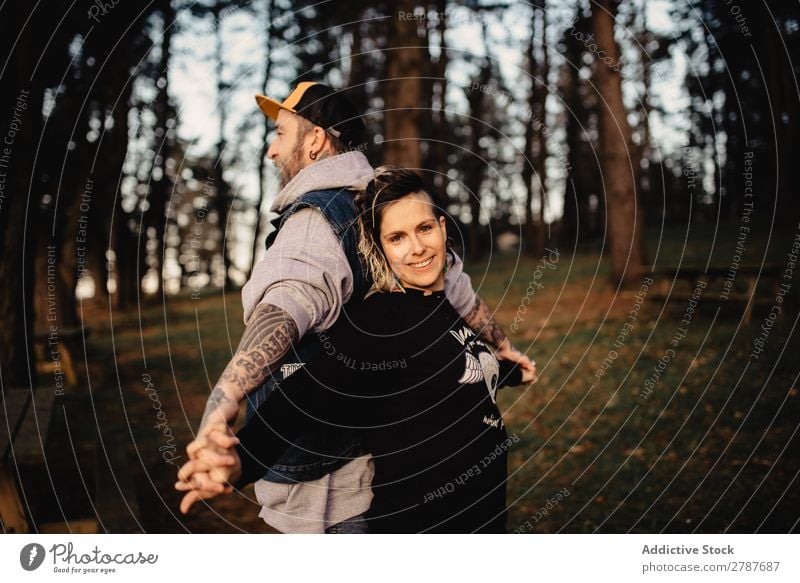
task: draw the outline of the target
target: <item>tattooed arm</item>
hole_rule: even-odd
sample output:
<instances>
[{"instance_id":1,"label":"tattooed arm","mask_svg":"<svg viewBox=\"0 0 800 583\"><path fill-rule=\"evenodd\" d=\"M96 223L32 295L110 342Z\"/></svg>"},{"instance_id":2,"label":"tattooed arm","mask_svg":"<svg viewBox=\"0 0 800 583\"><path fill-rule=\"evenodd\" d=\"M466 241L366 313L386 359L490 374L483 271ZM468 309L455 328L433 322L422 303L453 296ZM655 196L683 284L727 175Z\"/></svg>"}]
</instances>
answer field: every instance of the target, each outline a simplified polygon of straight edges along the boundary
<instances>
[{"instance_id":1,"label":"tattooed arm","mask_svg":"<svg viewBox=\"0 0 800 583\"><path fill-rule=\"evenodd\" d=\"M208 461L208 457L217 462L222 459L221 450L206 452L206 458L201 459L206 449L210 449L212 434L216 432L218 439L226 439L220 428L227 428L227 438L233 439L231 427L237 416L240 402L263 383L270 373L277 368L294 343L299 339L299 332L296 324L289 314L282 309L269 304L260 304L253 311L236 352L222 374L208 400L197 436L187 447L187 453L190 459L178 473L179 481L174 485L177 490L187 492L181 501L181 511L185 513L196 501L213 497L221 493L230 491L230 486L214 481L207 471L188 471L199 463ZM218 446L225 443L217 442Z\"/></svg>"},{"instance_id":2,"label":"tattooed arm","mask_svg":"<svg viewBox=\"0 0 800 583\"><path fill-rule=\"evenodd\" d=\"M236 352L220 377L207 402L199 432L210 423L223 423L231 425L237 416L240 402L250 393L259 387L265 380L279 365L294 343L299 339L298 328L289 314L280 308L267 304L260 304L253 312Z\"/></svg>"},{"instance_id":3,"label":"tattooed arm","mask_svg":"<svg viewBox=\"0 0 800 583\"><path fill-rule=\"evenodd\" d=\"M513 346L494 318L490 309L483 299L476 293L474 305L464 319L471 328L484 340L497 349L496 355L502 359L517 363L524 371L535 377L536 371L535 364L527 355L523 354Z\"/></svg>"},{"instance_id":4,"label":"tattooed arm","mask_svg":"<svg viewBox=\"0 0 800 583\"><path fill-rule=\"evenodd\" d=\"M464 318L468 325L484 340L497 349L501 349L505 343L508 343L508 339L495 320L489 307L480 296L476 294L474 304L470 311Z\"/></svg>"},{"instance_id":5,"label":"tattooed arm","mask_svg":"<svg viewBox=\"0 0 800 583\"><path fill-rule=\"evenodd\" d=\"M491 310L483 300L474 290L469 275L465 272L462 259L453 251L449 249L447 260L447 269L445 275L445 293L451 304L478 336L497 349L500 357L520 364L525 368L532 367L530 360L519 353L511 344L493 317Z\"/></svg>"}]
</instances>

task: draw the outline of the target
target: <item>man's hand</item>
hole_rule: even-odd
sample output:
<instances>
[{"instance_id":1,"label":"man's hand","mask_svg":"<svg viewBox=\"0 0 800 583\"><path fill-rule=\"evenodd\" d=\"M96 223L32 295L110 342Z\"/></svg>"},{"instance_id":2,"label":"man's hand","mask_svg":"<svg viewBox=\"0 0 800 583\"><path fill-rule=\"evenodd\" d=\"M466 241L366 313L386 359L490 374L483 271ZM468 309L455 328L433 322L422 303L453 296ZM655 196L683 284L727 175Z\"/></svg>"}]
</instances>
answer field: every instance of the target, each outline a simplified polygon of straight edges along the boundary
<instances>
[{"instance_id":1,"label":"man's hand","mask_svg":"<svg viewBox=\"0 0 800 583\"><path fill-rule=\"evenodd\" d=\"M178 482L174 485L177 491L188 491L181 502L180 509L185 515L192 505L199 500L212 498L223 493L228 494L233 491L231 484L241 477L241 461L234 447L239 441L225 424L214 424L204 427L204 435L198 437L186 448L191 460L182 466L178 473Z\"/></svg>"}]
</instances>

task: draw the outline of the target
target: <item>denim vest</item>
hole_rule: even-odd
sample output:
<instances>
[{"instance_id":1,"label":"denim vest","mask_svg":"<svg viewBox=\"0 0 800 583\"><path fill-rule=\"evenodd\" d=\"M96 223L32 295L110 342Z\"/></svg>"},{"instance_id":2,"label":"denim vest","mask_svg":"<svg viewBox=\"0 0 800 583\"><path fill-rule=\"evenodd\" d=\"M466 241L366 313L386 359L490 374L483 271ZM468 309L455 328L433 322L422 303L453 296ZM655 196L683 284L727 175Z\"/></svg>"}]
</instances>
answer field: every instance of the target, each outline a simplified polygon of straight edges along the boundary
<instances>
[{"instance_id":1,"label":"denim vest","mask_svg":"<svg viewBox=\"0 0 800 583\"><path fill-rule=\"evenodd\" d=\"M346 464L363 453L355 430L321 427L312 432L299 436L262 478L268 481L279 483L292 483L316 480ZM291 215L304 208L314 208L321 212L343 246L353 275L353 292L349 301L343 308L339 319L345 317L345 311L355 303L362 301L371 284L358 255L357 246L359 234L355 223L357 218L352 192L345 190L320 190L304 194L283 211L272 223L275 228L266 241L267 249L272 245L279 231ZM250 420L260 405L280 382L303 364L321 355L323 343L318 334L309 331L291 350L286 362L266 380L264 384L248 397L246 420Z\"/></svg>"}]
</instances>

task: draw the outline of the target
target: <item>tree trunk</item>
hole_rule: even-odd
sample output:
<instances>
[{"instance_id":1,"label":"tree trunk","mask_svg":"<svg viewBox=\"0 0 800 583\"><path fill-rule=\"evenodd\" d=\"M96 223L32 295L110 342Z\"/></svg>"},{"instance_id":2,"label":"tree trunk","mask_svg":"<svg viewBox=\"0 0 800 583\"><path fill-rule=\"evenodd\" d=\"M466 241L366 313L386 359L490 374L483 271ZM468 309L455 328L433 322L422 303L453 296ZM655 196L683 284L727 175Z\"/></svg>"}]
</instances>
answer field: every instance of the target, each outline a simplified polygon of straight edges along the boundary
<instances>
[{"instance_id":1,"label":"tree trunk","mask_svg":"<svg viewBox=\"0 0 800 583\"><path fill-rule=\"evenodd\" d=\"M612 66L599 59L595 63L598 90L604 101L599 112L599 137L602 169L606 186L607 214L607 229L612 267L612 280L623 285L633 284L640 274L642 259L641 247L642 217L637 198L636 183L637 176L631 160L631 131L627 118L627 112L623 102L620 72L611 67L619 63L620 50L614 38L614 12L616 4L613 0L600 0L592 5L592 23L598 49L605 52L606 57L611 59Z\"/></svg>"},{"instance_id":2,"label":"tree trunk","mask_svg":"<svg viewBox=\"0 0 800 583\"><path fill-rule=\"evenodd\" d=\"M221 234L221 252L224 272L224 287L228 288L231 284L230 271L233 265L231 259L230 246L228 238L229 228L228 221L230 209L230 188L224 177L225 166L223 162L223 155L226 149L227 141L224 133L227 117L227 97L225 93L228 87L223 78L223 42L221 29L222 21L221 4L214 4L212 16L214 25L215 47L215 71L217 94L217 104L219 119L219 135L216 150L216 162L214 168L216 195L214 201L214 205L218 218L218 224Z\"/></svg>"},{"instance_id":3,"label":"tree trunk","mask_svg":"<svg viewBox=\"0 0 800 583\"><path fill-rule=\"evenodd\" d=\"M566 110L566 118L567 172L560 234L561 244L571 250L576 249L580 240L587 237L585 214L587 192L584 187L582 171L591 162L581 159L580 150L582 146L586 107L581 99L581 81L579 70L582 54L581 45L577 43L573 35L565 35L565 70L562 92ZM583 167L580 171L576 170L579 164Z\"/></svg>"},{"instance_id":4,"label":"tree trunk","mask_svg":"<svg viewBox=\"0 0 800 583\"><path fill-rule=\"evenodd\" d=\"M0 278L3 288L0 299L0 385L4 390L13 386L29 386L36 381L35 363L32 349L34 256L42 252L36 241L38 202L38 182L33 171L36 141L41 134L43 91L36 78L31 82L30 77L38 58L38 51L32 46L35 35L23 29L23 21L6 14L0 33L6 40L0 41L10 50L4 55L10 55L3 79L4 94L0 99L0 127L3 133L4 143L0 150L0 187L0 239L3 251L0 257ZM13 49L6 46L10 39L17 39Z\"/></svg>"},{"instance_id":5,"label":"tree trunk","mask_svg":"<svg viewBox=\"0 0 800 583\"><path fill-rule=\"evenodd\" d=\"M774 131L774 161L761 165L775 168L774 187L776 195L777 217L778 222L795 226L797 223L800 206L795 186L797 181L794 165L800 154L797 139L797 127L800 116L800 101L793 89L794 85L788 81L792 73L792 60L790 55L781 50L778 31L784 15L779 12L773 14L766 10L756 10L754 16L754 30L758 31L756 38L762 49L757 52L766 55L762 62L766 71L766 85L770 103L769 111Z\"/></svg>"},{"instance_id":6,"label":"tree trunk","mask_svg":"<svg viewBox=\"0 0 800 583\"><path fill-rule=\"evenodd\" d=\"M485 133L484 116L485 108L485 97L484 92L477 90L467 90L467 96L469 111L470 139L469 148L471 152L468 156L464 182L469 198L469 205L471 217L468 234L468 249L473 259L483 256L484 249L481 243L482 229L480 221L480 214L482 206L482 188L484 180L486 152L481 143L481 139ZM486 85L491 77L490 63L486 61L482 67L478 80L479 85Z\"/></svg>"},{"instance_id":7,"label":"tree trunk","mask_svg":"<svg viewBox=\"0 0 800 583\"><path fill-rule=\"evenodd\" d=\"M171 0L161 0L159 9L162 17L162 33L160 45L160 60L158 72L159 77L156 88L158 92L155 105L156 125L155 131L156 141L154 145L155 153L152 169L158 169L158 177L154 179L151 171L150 203L146 224L155 230L157 267L157 298L162 302L164 297L165 249L165 235L167 216L167 205L171 184L167 168L167 162L171 152L172 134L170 127L173 118L169 100L169 76L168 72L171 50L171 40L174 27L175 11Z\"/></svg>"},{"instance_id":8,"label":"tree trunk","mask_svg":"<svg viewBox=\"0 0 800 583\"><path fill-rule=\"evenodd\" d=\"M547 206L547 193L546 189L547 177L546 165L548 156L547 139L548 129L546 123L547 118L546 103L549 91L548 83L549 69L549 64L546 33L546 11L545 0L541 0L540 4L534 11L534 16L539 12L541 23L542 53L541 66L539 73L539 82L536 86L536 107L538 111L538 127L534 127L536 134L536 157L537 189L539 196L539 210L537 220L535 246L536 256L543 256L547 237L547 226L545 218L545 210Z\"/></svg>"},{"instance_id":9,"label":"tree trunk","mask_svg":"<svg viewBox=\"0 0 800 583\"><path fill-rule=\"evenodd\" d=\"M436 62L432 64L431 76L433 79L430 92L432 121L431 130L433 139L430 143L427 168L434 170L433 183L442 193L446 192L448 166L447 159L447 149L449 129L446 116L447 102L447 72L448 60L447 47L445 38L447 30L447 18L442 17L435 20L435 29L439 38L440 53ZM434 5L435 10L440 14L446 14L448 0L437 0Z\"/></svg>"},{"instance_id":10,"label":"tree trunk","mask_svg":"<svg viewBox=\"0 0 800 583\"><path fill-rule=\"evenodd\" d=\"M109 246L114 249L115 257L116 297L116 306L122 310L135 305L139 302L141 289L141 281L146 271L146 237L145 232L142 228L142 218L137 205L131 213L127 213L122 207L120 194L116 198L116 205L113 212ZM127 136L129 127L128 120L128 107L119 107L114 111L115 129L119 127L120 135ZM127 140L124 141L125 153L127 155ZM135 227L131 228L131 222Z\"/></svg>"},{"instance_id":11,"label":"tree trunk","mask_svg":"<svg viewBox=\"0 0 800 583\"><path fill-rule=\"evenodd\" d=\"M391 32L387 49L386 78L389 80L384 83L384 163L418 169L422 167L422 158L420 138L421 109L428 100L423 94L423 82L420 78L420 71L426 70L425 56L426 49L418 34L418 21L410 18L396 20ZM396 7L398 13L413 13L417 3L413 0L401 0Z\"/></svg>"},{"instance_id":12,"label":"tree trunk","mask_svg":"<svg viewBox=\"0 0 800 583\"><path fill-rule=\"evenodd\" d=\"M525 120L525 142L522 175L526 190L525 217L525 232L527 241L525 246L533 256L536 252L536 244L537 236L533 208L535 189L533 184L535 172L534 155L536 135L532 118ZM527 109L532 117L536 109L537 93L535 50L535 9L531 18L531 34L529 43L527 47L527 72L531 85L528 97Z\"/></svg>"},{"instance_id":13,"label":"tree trunk","mask_svg":"<svg viewBox=\"0 0 800 583\"><path fill-rule=\"evenodd\" d=\"M526 226L527 248L531 255L539 256L544 253L546 237L546 224L544 214L546 206L546 172L547 150L546 101L548 93L547 80L549 72L549 63L547 55L545 7L543 1L540 6L534 7L531 16L531 36L527 51L527 72L531 80L531 86L528 101L528 109L531 113L531 119L526 119L525 134L525 158L522 177L526 187ZM540 14L542 42L541 62L537 64L535 40L537 33L537 14ZM538 211L534 216L533 208L534 198L538 194Z\"/></svg>"},{"instance_id":14,"label":"tree trunk","mask_svg":"<svg viewBox=\"0 0 800 583\"><path fill-rule=\"evenodd\" d=\"M650 115L652 108L650 101L650 82L651 62L645 48L640 51L642 70L642 79L643 91L641 99L642 106L641 143L636 150L636 158L634 167L637 177L636 185L640 191L637 196L638 200L650 200L653 187L651 181L652 173L649 172L651 160L650 135ZM648 28L647 19L647 0L643 0L641 7L642 28L641 33L641 46L647 47L652 36ZM644 239L640 236L640 255L642 264L647 260L646 251ZM644 219L645 213L640 216Z\"/></svg>"},{"instance_id":15,"label":"tree trunk","mask_svg":"<svg viewBox=\"0 0 800 583\"><path fill-rule=\"evenodd\" d=\"M267 116L263 115L262 147L259 162L259 197L255 208L256 212L252 245L251 260L248 275L248 279L254 268L257 260L257 253L259 245L262 219L261 211L266 195L266 189L265 185L268 163L266 156L268 148L267 140L271 121ZM267 0L267 7L266 12L267 26L265 46L266 50L266 61L264 71L264 77L262 89L262 94L267 94L268 83L270 78L272 65L272 52L271 45L274 27L273 23L274 15L274 0Z\"/></svg>"}]
</instances>

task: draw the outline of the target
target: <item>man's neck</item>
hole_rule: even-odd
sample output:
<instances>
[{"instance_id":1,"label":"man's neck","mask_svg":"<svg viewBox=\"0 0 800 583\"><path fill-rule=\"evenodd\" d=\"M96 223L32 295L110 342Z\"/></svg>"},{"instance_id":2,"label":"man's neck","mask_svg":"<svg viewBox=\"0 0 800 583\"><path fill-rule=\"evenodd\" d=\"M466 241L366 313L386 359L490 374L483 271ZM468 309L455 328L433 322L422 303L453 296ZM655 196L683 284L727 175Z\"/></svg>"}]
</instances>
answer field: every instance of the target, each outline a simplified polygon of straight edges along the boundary
<instances>
[{"instance_id":1,"label":"man's neck","mask_svg":"<svg viewBox=\"0 0 800 583\"><path fill-rule=\"evenodd\" d=\"M328 150L327 150L320 152L317 157L309 166L321 161L332 156L333 155L335 155Z\"/></svg>"}]
</instances>

